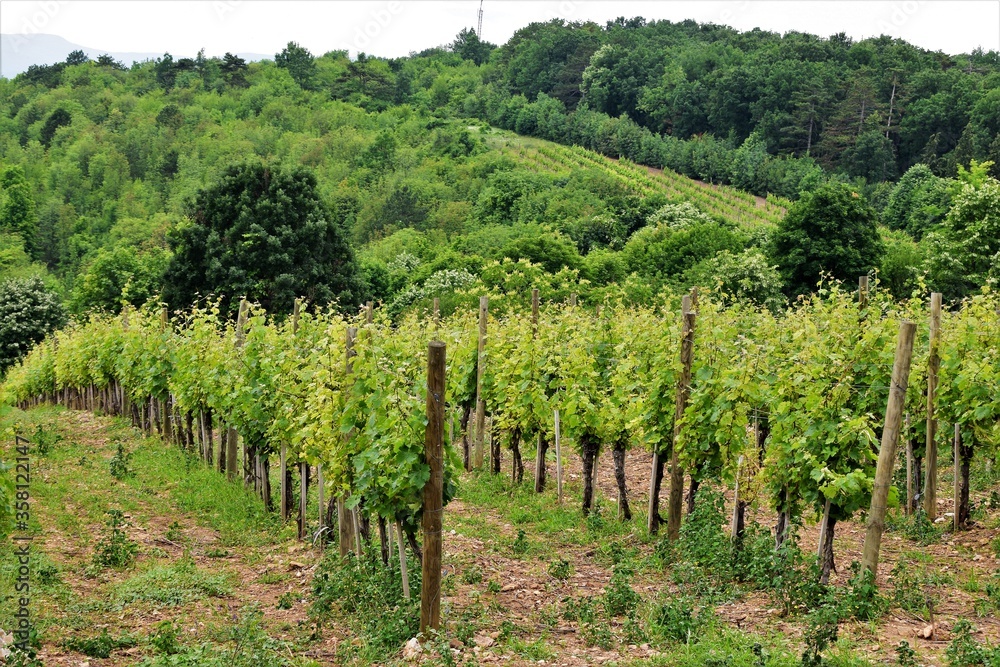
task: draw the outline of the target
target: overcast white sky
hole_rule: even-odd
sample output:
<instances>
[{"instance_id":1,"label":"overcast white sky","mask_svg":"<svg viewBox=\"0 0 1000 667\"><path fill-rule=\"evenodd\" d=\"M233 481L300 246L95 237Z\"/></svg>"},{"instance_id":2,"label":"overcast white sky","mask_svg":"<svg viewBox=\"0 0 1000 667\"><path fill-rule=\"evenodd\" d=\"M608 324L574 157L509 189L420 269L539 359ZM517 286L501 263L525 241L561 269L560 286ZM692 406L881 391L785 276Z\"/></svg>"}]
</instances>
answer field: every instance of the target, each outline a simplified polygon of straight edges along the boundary
<instances>
[{"instance_id":1,"label":"overcast white sky","mask_svg":"<svg viewBox=\"0 0 1000 667\"><path fill-rule=\"evenodd\" d=\"M475 26L480 0L391 1L157 0L131 1L51 0L0 0L0 33L53 33L77 44L109 51L171 52L176 55L192 55L204 46L208 55L220 55L226 51L274 54L292 39L318 55L335 48L384 56L399 56L450 41L461 28ZM795 30L827 36L842 31L857 39L884 34L900 37L921 47L955 54L977 48L1000 50L1000 0L914 0L876 1L848 0L622 1L551 0L530 2L518 0L484 0L483 38L502 44L521 26L554 18L603 22L624 15L677 21L686 19L730 25L744 31L756 27L779 32Z\"/></svg>"}]
</instances>

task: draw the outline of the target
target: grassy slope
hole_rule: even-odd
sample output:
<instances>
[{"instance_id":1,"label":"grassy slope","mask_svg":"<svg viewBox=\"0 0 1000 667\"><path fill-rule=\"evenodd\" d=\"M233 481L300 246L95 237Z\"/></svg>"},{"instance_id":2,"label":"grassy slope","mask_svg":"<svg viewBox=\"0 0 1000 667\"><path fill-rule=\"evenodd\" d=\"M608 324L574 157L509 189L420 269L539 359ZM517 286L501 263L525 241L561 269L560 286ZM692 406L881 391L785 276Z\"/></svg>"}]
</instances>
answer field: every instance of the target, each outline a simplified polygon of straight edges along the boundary
<instances>
[{"instance_id":1,"label":"grassy slope","mask_svg":"<svg viewBox=\"0 0 1000 667\"><path fill-rule=\"evenodd\" d=\"M183 454L110 419L51 408L26 413L13 411L0 418L0 432L18 421L30 436L41 423L44 433L62 435L46 455L33 455L34 613L41 631L45 665L79 665L83 656L64 647L67 640L92 637L106 627L113 637L132 636L137 646L116 650L111 658L90 664L131 665L156 652L152 641L165 619L175 623L182 645L209 644L208 652L183 664L205 664L246 644L248 613L256 607L266 612L255 637L274 665L281 655L297 664L339 664L343 641L354 642L336 615L317 630L307 611L310 574L321 555L294 542L294 526L282 526L264 514L258 501ZM461 662L527 664L543 660L566 665L597 663L648 665L756 664L752 645L762 643L770 665L797 665L803 618L779 618L769 597L752 591L713 605L715 617L699 641L691 644L643 641L623 616L608 616L601 609L610 589L616 560L635 571L630 586L641 595L638 618L647 619L662 601L677 597L678 589L643 528L643 487L649 459L639 452L630 454L627 473L635 518L630 522L616 521L610 456L602 457L599 478L601 518L586 520L579 514L580 462L569 456L565 505L558 507L553 479L544 495L485 474L465 477L460 497L445 510L445 609L449 635L467 640L455 643ZM893 647L903 638L916 647L919 657L942 664L950 625L961 616L973 617L986 640L1000 639L1000 622L990 617L974 618L996 564L987 541L996 534L1000 513L992 510L973 530L920 549L895 533L887 534L880 579L884 591L893 591L886 577L899 559L921 576L925 590L940 599L936 613L941 625L935 642L918 641L914 634L926 622L916 614L894 609L877 624L841 623L841 638L830 665L866 665L860 654L880 663L894 659ZM130 520L129 536L140 544L137 562L124 570L94 569L92 556L107 508L124 509ZM859 553L864 527L857 521L837 526L838 584L850 577L846 563ZM109 476L109 462L119 441L132 453L133 476L120 481ZM12 557L0 560L0 615L11 618ZM584 605L595 609L595 621L583 623L566 612ZM815 549L816 529L805 528L802 538L805 551ZM277 601L286 593L291 609L277 609ZM240 658L218 664L254 664ZM2 458L11 460L9 437ZM989 494L977 489L977 500Z\"/></svg>"}]
</instances>

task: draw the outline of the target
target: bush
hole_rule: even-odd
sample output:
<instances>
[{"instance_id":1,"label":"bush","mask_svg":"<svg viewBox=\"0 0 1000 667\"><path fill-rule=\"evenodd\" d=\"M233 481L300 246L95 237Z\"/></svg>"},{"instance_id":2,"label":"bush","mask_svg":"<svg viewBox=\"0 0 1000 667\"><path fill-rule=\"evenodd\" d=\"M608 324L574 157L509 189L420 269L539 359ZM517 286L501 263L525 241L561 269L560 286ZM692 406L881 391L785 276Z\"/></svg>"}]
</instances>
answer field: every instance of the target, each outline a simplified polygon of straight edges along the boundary
<instances>
[{"instance_id":1,"label":"bush","mask_svg":"<svg viewBox=\"0 0 1000 667\"><path fill-rule=\"evenodd\" d=\"M124 568L132 563L138 551L138 544L128 538L125 530L127 523L121 510L114 509L106 511L109 516L106 525L106 534L97 542L93 559L94 565L104 568Z\"/></svg>"},{"instance_id":2,"label":"bush","mask_svg":"<svg viewBox=\"0 0 1000 667\"><path fill-rule=\"evenodd\" d=\"M711 611L707 608L696 611L692 599L687 596L672 596L663 598L653 607L649 620L649 634L651 638L660 640L668 643L675 642L695 643L712 619Z\"/></svg>"},{"instance_id":3,"label":"bush","mask_svg":"<svg viewBox=\"0 0 1000 667\"><path fill-rule=\"evenodd\" d=\"M23 279L11 279L0 284L0 373L17 362L48 334L65 323L66 318L64 310L57 295L46 288L40 278L35 277Z\"/></svg>"}]
</instances>

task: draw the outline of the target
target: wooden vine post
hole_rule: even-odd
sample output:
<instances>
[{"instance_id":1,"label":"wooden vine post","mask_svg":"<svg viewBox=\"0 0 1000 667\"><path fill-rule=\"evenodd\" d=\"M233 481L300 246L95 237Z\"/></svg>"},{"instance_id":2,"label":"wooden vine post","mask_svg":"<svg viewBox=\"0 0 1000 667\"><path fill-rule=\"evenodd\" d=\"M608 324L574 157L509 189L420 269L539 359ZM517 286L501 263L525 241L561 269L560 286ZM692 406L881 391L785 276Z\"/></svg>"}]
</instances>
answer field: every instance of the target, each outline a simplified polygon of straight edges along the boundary
<instances>
[{"instance_id":1,"label":"wooden vine post","mask_svg":"<svg viewBox=\"0 0 1000 667\"><path fill-rule=\"evenodd\" d=\"M339 535L339 550L342 557L346 556L349 551L356 549L355 522L353 514L346 506L343 496L337 498L337 503ZM349 377L353 374L353 358L356 354L354 347L357 331L357 327L348 327L345 342L345 375Z\"/></svg>"},{"instance_id":2,"label":"wooden vine post","mask_svg":"<svg viewBox=\"0 0 1000 667\"><path fill-rule=\"evenodd\" d=\"M226 440L227 444L226 461L226 473L229 480L235 480L238 468L238 443L239 437L237 431L230 425L227 432ZM238 350L242 348L245 340L245 333L244 328L246 323L248 307L248 301L244 298L241 302L236 327L236 337L235 344Z\"/></svg>"},{"instance_id":3,"label":"wooden vine post","mask_svg":"<svg viewBox=\"0 0 1000 667\"><path fill-rule=\"evenodd\" d=\"M924 511L928 519L933 522L936 516L937 470L938 465L936 436L937 430L937 420L935 415L938 374L940 367L939 349L942 306L942 293L932 293L930 305L930 328L926 410L927 414L926 437L924 499Z\"/></svg>"},{"instance_id":4,"label":"wooden vine post","mask_svg":"<svg viewBox=\"0 0 1000 667\"><path fill-rule=\"evenodd\" d=\"M288 470L288 446L286 442L282 442L280 450L279 470L280 478L280 514L283 521L289 519L290 509L290 490ZM297 336L298 327L300 318L301 300L296 298L293 306L292 323L292 334L293 338Z\"/></svg>"},{"instance_id":5,"label":"wooden vine post","mask_svg":"<svg viewBox=\"0 0 1000 667\"><path fill-rule=\"evenodd\" d=\"M682 506L684 473L680 466L676 444L681 432L680 424L689 399L692 370L695 321L695 313L692 309L692 298L686 294L682 301L683 321L681 349L680 353L682 369L676 392L675 411L671 460L671 474L668 504L668 516L667 537L673 542L679 538Z\"/></svg>"},{"instance_id":6,"label":"wooden vine post","mask_svg":"<svg viewBox=\"0 0 1000 667\"><path fill-rule=\"evenodd\" d=\"M909 412L906 412L904 420L904 428L906 447L905 453L906 457L905 465L906 467L906 502L904 512L907 516L913 514L913 503L915 492L913 474L914 459L913 442L910 436L911 430L911 417Z\"/></svg>"},{"instance_id":7,"label":"wooden vine post","mask_svg":"<svg viewBox=\"0 0 1000 667\"><path fill-rule=\"evenodd\" d=\"M562 485L563 477L562 472L561 449L560 441L561 439L561 433L560 416L557 408L554 412L554 441L556 453L557 496L559 505L562 505L563 497Z\"/></svg>"},{"instance_id":8,"label":"wooden vine post","mask_svg":"<svg viewBox=\"0 0 1000 667\"><path fill-rule=\"evenodd\" d=\"M479 308L479 327L477 373L475 429L474 468L482 468L484 455L485 409L485 403L482 392L484 373L486 336L487 328L488 296L481 296Z\"/></svg>"},{"instance_id":9,"label":"wooden vine post","mask_svg":"<svg viewBox=\"0 0 1000 667\"><path fill-rule=\"evenodd\" d=\"M962 443L961 428L959 423L954 424L953 446L954 468L954 504L953 527L955 534L962 528L961 505L961 501L963 481L961 473L962 457L961 449Z\"/></svg>"},{"instance_id":10,"label":"wooden vine post","mask_svg":"<svg viewBox=\"0 0 1000 667\"><path fill-rule=\"evenodd\" d=\"M170 407L171 403L169 389L167 395L161 400L160 407L161 418L163 426L163 434L164 440L168 443L172 441L173 437L172 418L171 420ZM167 306L161 307L160 320L161 331L166 331L169 325L169 316Z\"/></svg>"},{"instance_id":11,"label":"wooden vine post","mask_svg":"<svg viewBox=\"0 0 1000 667\"><path fill-rule=\"evenodd\" d=\"M545 469L545 459L547 451L547 444L543 436L541 428L539 428L536 445L535 478L535 492L540 493L544 491L546 470ZM531 316L533 340L537 338L539 318L539 289L533 289L531 296Z\"/></svg>"},{"instance_id":12,"label":"wooden vine post","mask_svg":"<svg viewBox=\"0 0 1000 667\"><path fill-rule=\"evenodd\" d=\"M869 298L869 275L859 276L859 285L858 294L859 308L862 310L867 307Z\"/></svg>"},{"instance_id":13,"label":"wooden vine post","mask_svg":"<svg viewBox=\"0 0 1000 667\"><path fill-rule=\"evenodd\" d=\"M916 327L913 322L901 321L895 354L885 418L863 550L862 566L876 576L881 541L884 528L887 500L893 473L911 362L913 343Z\"/></svg>"},{"instance_id":14,"label":"wooden vine post","mask_svg":"<svg viewBox=\"0 0 1000 667\"><path fill-rule=\"evenodd\" d=\"M420 632L428 638L428 630L438 631L440 624L440 616L442 561L443 466L444 407L445 403L445 369L446 347L442 341L432 341L428 347L427 393L426 401L425 458L431 474L423 489L423 511L422 515L423 545Z\"/></svg>"}]
</instances>

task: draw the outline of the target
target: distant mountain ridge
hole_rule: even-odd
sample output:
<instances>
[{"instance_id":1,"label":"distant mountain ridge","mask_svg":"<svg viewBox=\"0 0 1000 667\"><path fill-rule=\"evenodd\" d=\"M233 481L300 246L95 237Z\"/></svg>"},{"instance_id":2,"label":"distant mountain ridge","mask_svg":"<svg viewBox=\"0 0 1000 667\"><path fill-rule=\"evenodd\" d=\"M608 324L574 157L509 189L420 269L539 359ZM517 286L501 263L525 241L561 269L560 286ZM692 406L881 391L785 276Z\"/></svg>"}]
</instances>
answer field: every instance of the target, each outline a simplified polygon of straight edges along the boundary
<instances>
[{"instance_id":1,"label":"distant mountain ridge","mask_svg":"<svg viewBox=\"0 0 1000 667\"><path fill-rule=\"evenodd\" d=\"M14 34L0 34L0 76L10 79L25 71L32 65L46 65L64 61L71 51L81 50L93 59L105 53L129 67L132 63L161 57L164 53L152 52L122 52L79 45L55 35L38 33L30 35ZM239 53L237 55L249 61L273 58L273 54ZM197 54L175 53L174 57L193 57Z\"/></svg>"}]
</instances>

